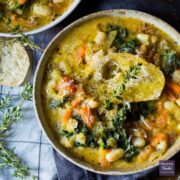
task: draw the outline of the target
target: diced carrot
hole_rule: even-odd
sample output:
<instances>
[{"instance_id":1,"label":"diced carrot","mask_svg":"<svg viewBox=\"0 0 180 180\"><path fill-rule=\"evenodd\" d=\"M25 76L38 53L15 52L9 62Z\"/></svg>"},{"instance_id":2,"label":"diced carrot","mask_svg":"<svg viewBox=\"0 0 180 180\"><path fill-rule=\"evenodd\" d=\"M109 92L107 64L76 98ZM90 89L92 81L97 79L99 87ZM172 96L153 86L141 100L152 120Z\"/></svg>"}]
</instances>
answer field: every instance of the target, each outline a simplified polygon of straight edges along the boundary
<instances>
[{"instance_id":1,"label":"diced carrot","mask_svg":"<svg viewBox=\"0 0 180 180\"><path fill-rule=\"evenodd\" d=\"M80 99L76 99L71 102L72 107L77 107L81 102L81 100Z\"/></svg>"},{"instance_id":2,"label":"diced carrot","mask_svg":"<svg viewBox=\"0 0 180 180\"><path fill-rule=\"evenodd\" d=\"M153 138L152 137L151 144L154 148L160 141L168 139L167 138L167 136L166 135L162 133L160 133L156 134Z\"/></svg>"},{"instance_id":3,"label":"diced carrot","mask_svg":"<svg viewBox=\"0 0 180 180\"><path fill-rule=\"evenodd\" d=\"M168 83L168 87L172 90L171 91L177 95L180 95L180 87L177 83L173 82L169 82L171 83Z\"/></svg>"},{"instance_id":4,"label":"diced carrot","mask_svg":"<svg viewBox=\"0 0 180 180\"><path fill-rule=\"evenodd\" d=\"M70 118L72 114L72 110L73 109L70 108L66 109L66 110L63 116L63 124L66 124L67 122Z\"/></svg>"},{"instance_id":5,"label":"diced carrot","mask_svg":"<svg viewBox=\"0 0 180 180\"><path fill-rule=\"evenodd\" d=\"M167 90L166 95L169 101L176 102L177 99L175 95L169 91L168 92Z\"/></svg>"},{"instance_id":6,"label":"diced carrot","mask_svg":"<svg viewBox=\"0 0 180 180\"><path fill-rule=\"evenodd\" d=\"M158 127L163 128L165 127L167 123L168 117L169 114L167 110L163 109L159 114L156 120L156 122L158 126Z\"/></svg>"},{"instance_id":7,"label":"diced carrot","mask_svg":"<svg viewBox=\"0 0 180 180\"><path fill-rule=\"evenodd\" d=\"M29 0L17 0L19 4L23 5L24 4Z\"/></svg>"},{"instance_id":8,"label":"diced carrot","mask_svg":"<svg viewBox=\"0 0 180 180\"><path fill-rule=\"evenodd\" d=\"M88 107L82 107L80 111L81 116L84 122L87 126L87 127L92 128L94 126L95 122L95 118L92 114L91 109Z\"/></svg>"},{"instance_id":9,"label":"diced carrot","mask_svg":"<svg viewBox=\"0 0 180 180\"><path fill-rule=\"evenodd\" d=\"M80 62L85 58L86 52L87 49L86 44L83 44L78 50L76 54L76 59L79 63Z\"/></svg>"},{"instance_id":10,"label":"diced carrot","mask_svg":"<svg viewBox=\"0 0 180 180\"><path fill-rule=\"evenodd\" d=\"M107 161L106 156L110 151L111 150L107 149L100 148L99 154L100 158L99 156L99 162L102 168L103 167L106 168L104 167L109 167L110 166L110 162Z\"/></svg>"}]
</instances>

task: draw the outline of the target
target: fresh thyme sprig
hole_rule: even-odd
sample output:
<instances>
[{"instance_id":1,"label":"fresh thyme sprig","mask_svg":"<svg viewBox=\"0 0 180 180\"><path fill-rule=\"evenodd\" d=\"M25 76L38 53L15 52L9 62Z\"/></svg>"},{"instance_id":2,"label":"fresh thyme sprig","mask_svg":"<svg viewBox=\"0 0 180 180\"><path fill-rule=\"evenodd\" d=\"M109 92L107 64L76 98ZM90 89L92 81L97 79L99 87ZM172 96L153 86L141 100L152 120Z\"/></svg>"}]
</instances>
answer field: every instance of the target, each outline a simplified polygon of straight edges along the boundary
<instances>
[{"instance_id":1,"label":"fresh thyme sprig","mask_svg":"<svg viewBox=\"0 0 180 180\"><path fill-rule=\"evenodd\" d=\"M1 112L4 108L9 107L9 106L11 102L11 97L8 93L7 96L6 94L4 98L1 98L0 96L0 110Z\"/></svg>"},{"instance_id":2,"label":"fresh thyme sprig","mask_svg":"<svg viewBox=\"0 0 180 180\"><path fill-rule=\"evenodd\" d=\"M0 143L0 169L5 168L3 167L9 166L13 168L14 170L13 176L20 178L23 178L29 175L28 174L29 168L28 167L24 167L24 166L21 161L16 155L14 151L14 147L13 149L7 149L3 143Z\"/></svg>"},{"instance_id":3,"label":"fresh thyme sprig","mask_svg":"<svg viewBox=\"0 0 180 180\"><path fill-rule=\"evenodd\" d=\"M4 133L4 132L10 128L12 124L17 123L22 117L21 108L18 104L18 106L16 106L12 108L8 108L4 114L3 115L3 121L0 125L0 134Z\"/></svg>"},{"instance_id":4,"label":"fresh thyme sprig","mask_svg":"<svg viewBox=\"0 0 180 180\"><path fill-rule=\"evenodd\" d=\"M22 115L22 107L25 101L28 101L32 99L32 84L28 83L27 85L26 83L21 94L22 99L20 103L16 106L12 107L10 107L11 98L10 95L6 95L3 99L3 97L1 97L0 104L0 108L1 112L0 117L0 169L1 169L7 166L11 167L15 170L14 171L13 175L21 179L29 175L29 168L25 167L22 163L21 161L16 155L14 151L14 149L9 149L6 147L6 143L4 142L4 138L6 138L11 134L7 133L11 130L11 126L21 120L23 116Z\"/></svg>"},{"instance_id":5,"label":"fresh thyme sprig","mask_svg":"<svg viewBox=\"0 0 180 180\"><path fill-rule=\"evenodd\" d=\"M26 35L21 31L21 29L20 25L13 26L11 22L11 19L9 18L5 18L1 12L0 14L0 21L3 20L5 21L5 28L7 29L11 29L12 34L15 35L19 35L21 36L13 39L15 40L19 40L24 47L28 47L32 50L44 50L41 48L32 40Z\"/></svg>"},{"instance_id":6,"label":"fresh thyme sprig","mask_svg":"<svg viewBox=\"0 0 180 180\"><path fill-rule=\"evenodd\" d=\"M24 88L21 94L21 96L24 100L29 101L33 100L32 99L32 92L33 88L31 83L28 83L24 85Z\"/></svg>"},{"instance_id":7,"label":"fresh thyme sprig","mask_svg":"<svg viewBox=\"0 0 180 180\"><path fill-rule=\"evenodd\" d=\"M132 79L137 79L137 75L140 73L142 64L138 63L137 65L134 65L129 68L129 70L127 70L122 83L118 88L114 90L114 96L119 99L122 99L122 95L124 92L126 88L126 84Z\"/></svg>"}]
</instances>

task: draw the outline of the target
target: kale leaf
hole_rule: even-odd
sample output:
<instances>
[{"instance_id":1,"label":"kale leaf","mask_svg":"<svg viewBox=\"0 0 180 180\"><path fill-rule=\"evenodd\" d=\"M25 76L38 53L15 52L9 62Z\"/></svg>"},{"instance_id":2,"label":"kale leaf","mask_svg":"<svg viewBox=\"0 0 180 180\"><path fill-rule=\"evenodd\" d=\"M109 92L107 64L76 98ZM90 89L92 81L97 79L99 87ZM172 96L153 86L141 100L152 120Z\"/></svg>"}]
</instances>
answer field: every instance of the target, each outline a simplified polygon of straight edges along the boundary
<instances>
[{"instance_id":1,"label":"kale leaf","mask_svg":"<svg viewBox=\"0 0 180 180\"><path fill-rule=\"evenodd\" d=\"M134 54L136 50L139 45L138 41L137 40L137 39L128 40L127 42L128 32L129 31L125 28L123 28L119 26L111 24L107 24L106 29L106 33L109 33L113 31L117 31L117 34L112 44L112 46L115 46L119 52L125 52L129 53Z\"/></svg>"},{"instance_id":2,"label":"kale leaf","mask_svg":"<svg viewBox=\"0 0 180 180\"><path fill-rule=\"evenodd\" d=\"M69 97L65 97L63 100L59 100L51 99L49 103L49 107L52 109L55 109L59 107L63 107L66 103L70 101L70 98Z\"/></svg>"},{"instance_id":3,"label":"kale leaf","mask_svg":"<svg viewBox=\"0 0 180 180\"><path fill-rule=\"evenodd\" d=\"M110 100L106 99L108 100L105 100L104 107L106 110L112 110L113 108L113 104Z\"/></svg>"},{"instance_id":4,"label":"kale leaf","mask_svg":"<svg viewBox=\"0 0 180 180\"><path fill-rule=\"evenodd\" d=\"M132 39L132 40L126 42L121 45L118 49L119 52L124 52L134 54L138 46L138 41L136 39Z\"/></svg>"},{"instance_id":5,"label":"kale leaf","mask_svg":"<svg viewBox=\"0 0 180 180\"><path fill-rule=\"evenodd\" d=\"M162 71L166 74L164 75L169 75L173 73L173 71L179 68L180 68L180 60L177 56L176 52L172 51L170 51L163 53L161 56L161 67Z\"/></svg>"},{"instance_id":6,"label":"kale leaf","mask_svg":"<svg viewBox=\"0 0 180 180\"><path fill-rule=\"evenodd\" d=\"M131 162L134 156L137 156L139 153L137 149L138 148L136 148L132 145L130 145L130 146L126 152L124 158L127 162Z\"/></svg>"}]
</instances>

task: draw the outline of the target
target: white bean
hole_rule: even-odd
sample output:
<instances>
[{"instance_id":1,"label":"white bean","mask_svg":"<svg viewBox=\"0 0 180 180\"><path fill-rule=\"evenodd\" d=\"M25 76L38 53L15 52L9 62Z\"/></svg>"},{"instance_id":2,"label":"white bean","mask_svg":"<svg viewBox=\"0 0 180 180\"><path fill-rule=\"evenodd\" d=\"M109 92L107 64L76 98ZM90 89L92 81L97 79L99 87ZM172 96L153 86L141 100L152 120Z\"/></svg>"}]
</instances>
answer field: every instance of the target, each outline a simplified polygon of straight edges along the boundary
<instances>
[{"instance_id":1,"label":"white bean","mask_svg":"<svg viewBox=\"0 0 180 180\"><path fill-rule=\"evenodd\" d=\"M106 155L106 157L107 161L112 162L116 161L124 156L125 151L122 149L121 148L113 150Z\"/></svg>"},{"instance_id":2,"label":"white bean","mask_svg":"<svg viewBox=\"0 0 180 180\"><path fill-rule=\"evenodd\" d=\"M144 138L140 137L137 137L133 139L133 145L136 147L140 147L138 148L145 146L146 142Z\"/></svg>"},{"instance_id":3,"label":"white bean","mask_svg":"<svg viewBox=\"0 0 180 180\"><path fill-rule=\"evenodd\" d=\"M33 8L33 12L36 14L40 15L45 16L51 15L51 11L48 6L42 5L38 3L36 4L34 4Z\"/></svg>"},{"instance_id":4,"label":"white bean","mask_svg":"<svg viewBox=\"0 0 180 180\"><path fill-rule=\"evenodd\" d=\"M180 85L180 70L175 70L172 75L172 79L178 84Z\"/></svg>"},{"instance_id":5,"label":"white bean","mask_svg":"<svg viewBox=\"0 0 180 180\"><path fill-rule=\"evenodd\" d=\"M97 45L101 45L104 44L107 38L107 35L103 32L99 31L98 33L97 31L97 34L95 38L95 41Z\"/></svg>"},{"instance_id":6,"label":"white bean","mask_svg":"<svg viewBox=\"0 0 180 180\"><path fill-rule=\"evenodd\" d=\"M149 35L147 34L139 34L138 33L137 38L141 43L148 45L149 43Z\"/></svg>"}]
</instances>

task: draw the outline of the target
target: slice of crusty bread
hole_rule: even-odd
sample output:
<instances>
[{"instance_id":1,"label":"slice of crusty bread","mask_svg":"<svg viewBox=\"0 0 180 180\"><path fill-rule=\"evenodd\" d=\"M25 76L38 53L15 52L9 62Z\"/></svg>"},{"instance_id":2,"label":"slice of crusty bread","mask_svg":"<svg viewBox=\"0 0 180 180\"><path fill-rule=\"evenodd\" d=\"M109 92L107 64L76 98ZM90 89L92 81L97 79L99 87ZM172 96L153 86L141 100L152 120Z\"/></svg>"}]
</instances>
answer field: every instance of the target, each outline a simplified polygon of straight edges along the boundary
<instances>
[{"instance_id":1,"label":"slice of crusty bread","mask_svg":"<svg viewBox=\"0 0 180 180\"><path fill-rule=\"evenodd\" d=\"M30 62L29 57L25 49L21 44L20 42L11 40L0 39L0 85L10 86L12 87L21 85L25 79L27 74L30 67Z\"/></svg>"}]
</instances>

